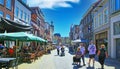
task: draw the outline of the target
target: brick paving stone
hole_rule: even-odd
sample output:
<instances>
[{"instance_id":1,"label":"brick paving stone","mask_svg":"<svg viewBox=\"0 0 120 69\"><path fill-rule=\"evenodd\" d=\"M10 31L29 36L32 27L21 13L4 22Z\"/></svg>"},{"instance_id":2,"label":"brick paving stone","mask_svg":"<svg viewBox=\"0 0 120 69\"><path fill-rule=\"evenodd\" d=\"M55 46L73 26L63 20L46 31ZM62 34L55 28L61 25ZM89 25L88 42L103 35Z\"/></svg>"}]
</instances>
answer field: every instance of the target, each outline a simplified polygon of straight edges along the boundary
<instances>
[{"instance_id":1,"label":"brick paving stone","mask_svg":"<svg viewBox=\"0 0 120 69\"><path fill-rule=\"evenodd\" d=\"M95 64L93 68L92 61L90 67L89 67L87 63L88 63L89 57L88 59L88 55L86 55L85 60L86 66L82 66L81 67L76 65L72 65L73 61L72 62L72 57L75 55L71 55L68 50L68 48L66 48L65 51L65 56L61 57L62 56L58 56L56 52L58 51L56 50L54 50L50 53L52 54L45 55L40 58L34 62L30 63L31 64L25 63L24 63L18 66L19 69L100 69L101 66L100 65L98 61L97 60L97 56L96 59ZM107 60L106 58L105 64L105 68L103 69L120 69L120 62L114 59L108 58ZM82 65L82 63L80 64Z\"/></svg>"}]
</instances>

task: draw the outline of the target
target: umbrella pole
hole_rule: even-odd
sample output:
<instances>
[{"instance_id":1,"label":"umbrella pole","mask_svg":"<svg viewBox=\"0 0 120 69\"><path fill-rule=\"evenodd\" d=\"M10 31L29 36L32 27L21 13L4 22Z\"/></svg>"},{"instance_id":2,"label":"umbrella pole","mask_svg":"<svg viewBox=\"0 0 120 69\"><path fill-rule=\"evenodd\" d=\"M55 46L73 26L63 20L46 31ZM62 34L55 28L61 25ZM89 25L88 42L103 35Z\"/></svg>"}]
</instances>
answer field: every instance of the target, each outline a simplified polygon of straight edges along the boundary
<instances>
[{"instance_id":1,"label":"umbrella pole","mask_svg":"<svg viewBox=\"0 0 120 69\"><path fill-rule=\"evenodd\" d=\"M16 38L16 59L17 57L17 50L18 40Z\"/></svg>"},{"instance_id":2,"label":"umbrella pole","mask_svg":"<svg viewBox=\"0 0 120 69\"><path fill-rule=\"evenodd\" d=\"M17 55L17 51L18 41L16 38L16 60L18 61ZM15 66L15 69L18 69L18 67L19 66ZM16 65L16 61L15 64Z\"/></svg>"}]
</instances>

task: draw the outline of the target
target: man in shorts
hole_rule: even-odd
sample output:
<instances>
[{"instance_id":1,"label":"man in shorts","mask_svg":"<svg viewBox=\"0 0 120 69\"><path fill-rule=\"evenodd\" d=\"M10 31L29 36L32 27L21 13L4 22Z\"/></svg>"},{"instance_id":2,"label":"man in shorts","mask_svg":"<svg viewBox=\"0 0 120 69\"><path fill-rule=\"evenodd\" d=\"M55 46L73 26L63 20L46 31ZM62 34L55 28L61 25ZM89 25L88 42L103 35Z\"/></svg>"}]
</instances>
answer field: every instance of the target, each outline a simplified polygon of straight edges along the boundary
<instances>
[{"instance_id":1,"label":"man in shorts","mask_svg":"<svg viewBox=\"0 0 120 69\"><path fill-rule=\"evenodd\" d=\"M93 61L93 67L94 65L94 60L96 52L96 47L93 41L91 40L89 47L88 45L89 56L89 60L88 64L89 66L92 58Z\"/></svg>"}]
</instances>

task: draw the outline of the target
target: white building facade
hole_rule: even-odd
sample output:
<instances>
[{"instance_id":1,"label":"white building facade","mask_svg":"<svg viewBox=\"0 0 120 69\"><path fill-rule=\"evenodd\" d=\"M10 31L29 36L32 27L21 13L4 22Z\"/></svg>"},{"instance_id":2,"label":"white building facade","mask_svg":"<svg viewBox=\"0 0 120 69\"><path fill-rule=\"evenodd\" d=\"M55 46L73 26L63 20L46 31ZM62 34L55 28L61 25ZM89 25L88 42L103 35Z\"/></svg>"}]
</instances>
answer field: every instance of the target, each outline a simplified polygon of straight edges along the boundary
<instances>
[{"instance_id":1,"label":"white building facade","mask_svg":"<svg viewBox=\"0 0 120 69\"><path fill-rule=\"evenodd\" d=\"M111 43L110 41L111 45L111 54L110 54L112 58L120 59L120 0L110 0L109 4L110 2L110 23L111 37Z\"/></svg>"},{"instance_id":2,"label":"white building facade","mask_svg":"<svg viewBox=\"0 0 120 69\"><path fill-rule=\"evenodd\" d=\"M109 11L108 13L109 7L109 0L101 0L98 4L98 5L94 7L97 7L93 10L94 16L94 24L93 22L94 26L94 38L97 48L98 49L99 49L101 44L105 44L107 50L109 55L110 55L111 51L110 38L110 28L109 15Z\"/></svg>"},{"instance_id":3,"label":"white building facade","mask_svg":"<svg viewBox=\"0 0 120 69\"><path fill-rule=\"evenodd\" d=\"M14 20L16 23L20 23L21 24L30 26L31 24L30 25L31 17L31 11L29 7L27 6L25 2L26 0L23 2L23 0L15 0L14 9ZM24 42L23 45L29 45L31 43L29 42ZM9 45L15 46L14 45L15 43L13 43ZM30 31L26 31L29 33L30 33Z\"/></svg>"},{"instance_id":4,"label":"white building facade","mask_svg":"<svg viewBox=\"0 0 120 69\"><path fill-rule=\"evenodd\" d=\"M14 15L14 21L16 21L16 22L28 25L30 25L31 17L31 11L29 7L24 3L20 0L15 0L15 4Z\"/></svg>"},{"instance_id":5,"label":"white building facade","mask_svg":"<svg viewBox=\"0 0 120 69\"><path fill-rule=\"evenodd\" d=\"M79 26L79 39L82 39L83 37L83 30L82 32L83 27L83 23L80 23ZM82 21L81 20L81 22L82 22Z\"/></svg>"}]
</instances>

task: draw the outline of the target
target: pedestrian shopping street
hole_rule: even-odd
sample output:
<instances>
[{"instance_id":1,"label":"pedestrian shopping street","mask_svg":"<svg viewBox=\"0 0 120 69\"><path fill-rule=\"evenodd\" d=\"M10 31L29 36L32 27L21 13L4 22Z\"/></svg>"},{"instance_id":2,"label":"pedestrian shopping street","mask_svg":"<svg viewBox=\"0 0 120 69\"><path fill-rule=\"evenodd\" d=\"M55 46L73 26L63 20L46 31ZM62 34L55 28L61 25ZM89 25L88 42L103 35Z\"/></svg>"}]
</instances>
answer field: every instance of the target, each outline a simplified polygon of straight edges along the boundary
<instances>
[{"instance_id":1,"label":"pedestrian shopping street","mask_svg":"<svg viewBox=\"0 0 120 69\"><path fill-rule=\"evenodd\" d=\"M87 64L88 62L88 57L85 57L85 60L86 66L82 66L82 62L81 65L81 67L76 65L71 64L73 63L72 59L73 55L69 53L69 51L67 47L65 49L65 56L61 56L63 57L57 55L57 50L56 49L51 52L51 54L48 54L44 55L34 62L30 63L23 63L19 65L18 64L18 69L100 69L101 68L100 64L96 61L95 62L94 68L92 65L92 62L90 67L89 68ZM113 59L108 58L107 60L106 58L105 67L104 69L119 69L120 68L119 64L120 66L120 62L117 61Z\"/></svg>"},{"instance_id":2,"label":"pedestrian shopping street","mask_svg":"<svg viewBox=\"0 0 120 69\"><path fill-rule=\"evenodd\" d=\"M0 69L53 69L120 69L120 0L0 0ZM93 59L91 62L89 61L94 58L95 58L95 63Z\"/></svg>"}]
</instances>

